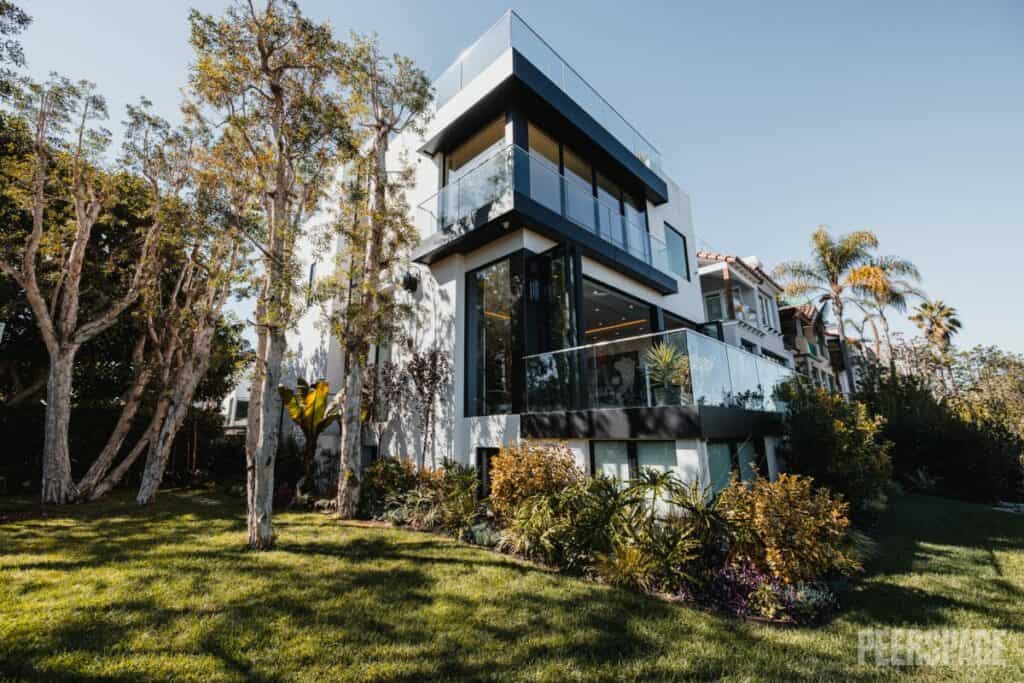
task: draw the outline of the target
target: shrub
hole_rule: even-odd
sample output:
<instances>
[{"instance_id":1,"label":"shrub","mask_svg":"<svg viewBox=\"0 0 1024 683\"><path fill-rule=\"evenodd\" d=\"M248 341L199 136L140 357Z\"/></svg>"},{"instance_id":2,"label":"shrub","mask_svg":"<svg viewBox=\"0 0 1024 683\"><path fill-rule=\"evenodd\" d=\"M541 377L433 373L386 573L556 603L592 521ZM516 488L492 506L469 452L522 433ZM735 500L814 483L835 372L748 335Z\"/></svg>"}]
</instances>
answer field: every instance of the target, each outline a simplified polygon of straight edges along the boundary
<instances>
[{"instance_id":1,"label":"shrub","mask_svg":"<svg viewBox=\"0 0 1024 683\"><path fill-rule=\"evenodd\" d=\"M366 469L360 493L359 514L360 518L378 518L384 515L388 499L401 495L413 489L417 482L417 472L412 464L393 457L383 457L377 459Z\"/></svg>"},{"instance_id":2,"label":"shrub","mask_svg":"<svg viewBox=\"0 0 1024 683\"><path fill-rule=\"evenodd\" d=\"M521 441L513 445L503 447L491 462L491 487L490 502L495 514L502 518L511 519L521 503L530 497L559 491L583 479L583 474L577 466L571 450L563 443L545 443Z\"/></svg>"},{"instance_id":3,"label":"shrub","mask_svg":"<svg viewBox=\"0 0 1024 683\"><path fill-rule=\"evenodd\" d=\"M720 498L712 496L709 487L702 486L699 480L675 486L668 500L677 512L670 520L682 525L686 528L688 537L693 540L693 549L696 554L689 562L688 574L690 578L690 583L700 584L706 581L719 570L725 562L729 544L730 528L721 511Z\"/></svg>"},{"instance_id":4,"label":"shrub","mask_svg":"<svg viewBox=\"0 0 1024 683\"><path fill-rule=\"evenodd\" d=\"M656 568L654 560L643 548L623 542L616 542L611 552L597 555L595 559L595 572L599 577L610 585L644 591L650 591L654 586Z\"/></svg>"},{"instance_id":5,"label":"shrub","mask_svg":"<svg viewBox=\"0 0 1024 683\"><path fill-rule=\"evenodd\" d=\"M987 501L1018 495L1022 479L1021 456L1024 451L1024 442L1010 427L963 402L954 405L936 396L925 379L916 376L892 375L871 367L861 383L857 398L885 419L882 430L885 438L894 444L891 451L894 475L913 489L938 492L955 497Z\"/></svg>"},{"instance_id":6,"label":"shrub","mask_svg":"<svg viewBox=\"0 0 1024 683\"><path fill-rule=\"evenodd\" d=\"M784 457L790 471L812 477L817 483L843 495L852 505L855 513L864 512L884 501L886 486L892 475L892 465L889 453L892 444L883 437L884 419L869 412L865 403L847 402L838 394L814 387L805 382L792 382L785 386L787 405L786 421L788 444Z\"/></svg>"},{"instance_id":7,"label":"shrub","mask_svg":"<svg viewBox=\"0 0 1024 683\"><path fill-rule=\"evenodd\" d=\"M446 460L440 470L424 471L418 475L416 486L406 492L397 494L388 499L385 519L400 525L407 525L417 530L430 531L443 531L459 538L465 537L479 516L476 470L472 467Z\"/></svg>"},{"instance_id":8,"label":"shrub","mask_svg":"<svg viewBox=\"0 0 1024 683\"><path fill-rule=\"evenodd\" d=\"M824 489L814 487L811 478L782 474L774 483L759 477L748 485L735 479L720 494L720 503L732 529L731 561L748 564L786 583L813 581L831 572L849 573L861 567L846 551L848 529L847 504Z\"/></svg>"},{"instance_id":9,"label":"shrub","mask_svg":"<svg viewBox=\"0 0 1024 683\"><path fill-rule=\"evenodd\" d=\"M612 539L628 501L616 481L606 477L598 477L581 479L558 491L536 495L523 501L516 509L502 535L500 547L504 550L571 572L579 573L591 566L596 554L611 552Z\"/></svg>"}]
</instances>

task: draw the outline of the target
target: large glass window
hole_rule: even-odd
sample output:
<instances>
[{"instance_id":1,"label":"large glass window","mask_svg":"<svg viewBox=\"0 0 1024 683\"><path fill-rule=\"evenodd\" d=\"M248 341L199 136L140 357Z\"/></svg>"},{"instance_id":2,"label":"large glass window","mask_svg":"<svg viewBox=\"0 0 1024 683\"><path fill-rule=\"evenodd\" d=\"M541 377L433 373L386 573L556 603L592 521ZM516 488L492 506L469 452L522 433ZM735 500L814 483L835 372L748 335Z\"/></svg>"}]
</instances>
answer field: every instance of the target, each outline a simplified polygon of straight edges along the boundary
<instances>
[{"instance_id":1,"label":"large glass window","mask_svg":"<svg viewBox=\"0 0 1024 683\"><path fill-rule=\"evenodd\" d=\"M593 194L593 173L591 165L567 146L563 146L563 150L566 200L566 213L567 217L591 231L595 231L595 204Z\"/></svg>"},{"instance_id":2,"label":"large glass window","mask_svg":"<svg viewBox=\"0 0 1024 683\"><path fill-rule=\"evenodd\" d=\"M446 184L452 184L472 170L499 150L505 145L505 119L503 115L484 127L445 156Z\"/></svg>"},{"instance_id":3,"label":"large glass window","mask_svg":"<svg viewBox=\"0 0 1024 683\"><path fill-rule=\"evenodd\" d=\"M666 223L665 226L665 239L668 252L669 265L673 272L689 281L691 276L689 266L687 244L685 236L680 233Z\"/></svg>"},{"instance_id":4,"label":"large glass window","mask_svg":"<svg viewBox=\"0 0 1024 683\"><path fill-rule=\"evenodd\" d=\"M526 258L526 292L527 302L525 344L525 354L535 354L576 346L575 299L575 285L571 262L564 247L560 246L540 254Z\"/></svg>"},{"instance_id":5,"label":"large glass window","mask_svg":"<svg viewBox=\"0 0 1024 683\"><path fill-rule=\"evenodd\" d=\"M552 210L559 213L562 211L559 169L560 165L560 154L558 142L532 123L528 123L528 142L530 154L529 172L530 180L530 193L531 197Z\"/></svg>"},{"instance_id":6,"label":"large glass window","mask_svg":"<svg viewBox=\"0 0 1024 683\"><path fill-rule=\"evenodd\" d=\"M467 285L467 338L468 352L467 385L468 415L509 414L512 410L512 389L514 346L514 322L518 317L515 312L512 276L509 258L469 273Z\"/></svg>"},{"instance_id":7,"label":"large glass window","mask_svg":"<svg viewBox=\"0 0 1024 683\"><path fill-rule=\"evenodd\" d=\"M618 185L599 171L596 175L597 185L599 223L601 234L618 246L625 248L626 244L621 214L621 190Z\"/></svg>"},{"instance_id":8,"label":"large glass window","mask_svg":"<svg viewBox=\"0 0 1024 683\"><path fill-rule=\"evenodd\" d=\"M584 345L625 338L649 333L653 331L651 323L651 306L637 299L614 290L593 280L584 277L583 318L585 329Z\"/></svg>"}]
</instances>

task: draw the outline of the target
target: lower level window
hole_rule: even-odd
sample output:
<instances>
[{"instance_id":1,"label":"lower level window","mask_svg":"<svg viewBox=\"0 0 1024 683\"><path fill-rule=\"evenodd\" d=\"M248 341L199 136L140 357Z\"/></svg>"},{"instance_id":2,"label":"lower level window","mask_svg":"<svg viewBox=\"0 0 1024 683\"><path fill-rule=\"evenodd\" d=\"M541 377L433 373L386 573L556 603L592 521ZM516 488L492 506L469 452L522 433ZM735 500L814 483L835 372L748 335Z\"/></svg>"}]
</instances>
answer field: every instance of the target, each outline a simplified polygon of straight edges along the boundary
<instances>
[{"instance_id":1,"label":"lower level window","mask_svg":"<svg viewBox=\"0 0 1024 683\"><path fill-rule=\"evenodd\" d=\"M762 440L747 440L740 442L735 441L727 442L715 442L707 444L708 472L712 493L717 493L723 489L729 484L732 473L737 472L741 481L754 481L758 472L763 476L767 475L760 456L758 446Z\"/></svg>"},{"instance_id":2,"label":"lower level window","mask_svg":"<svg viewBox=\"0 0 1024 683\"><path fill-rule=\"evenodd\" d=\"M674 441L595 441L592 445L592 472L617 479L624 482L637 477L642 469L652 469L659 472L679 472Z\"/></svg>"}]
</instances>

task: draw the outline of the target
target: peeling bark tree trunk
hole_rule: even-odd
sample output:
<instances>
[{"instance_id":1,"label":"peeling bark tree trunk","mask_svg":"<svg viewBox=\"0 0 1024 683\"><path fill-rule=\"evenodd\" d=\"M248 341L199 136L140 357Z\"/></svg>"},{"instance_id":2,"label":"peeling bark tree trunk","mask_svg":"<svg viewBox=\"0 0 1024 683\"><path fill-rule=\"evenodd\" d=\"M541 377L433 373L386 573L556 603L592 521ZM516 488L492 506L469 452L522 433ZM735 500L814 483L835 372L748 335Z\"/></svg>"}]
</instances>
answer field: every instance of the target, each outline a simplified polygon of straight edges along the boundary
<instances>
[{"instance_id":1,"label":"peeling bark tree trunk","mask_svg":"<svg viewBox=\"0 0 1024 683\"><path fill-rule=\"evenodd\" d=\"M150 441L146 464L136 501L140 505L150 504L154 501L163 477L174 439L185 419L199 383L205 375L209 366L210 352L215 331L215 320L210 319L197 331L188 361L175 378L166 417L157 433Z\"/></svg>"},{"instance_id":2,"label":"peeling bark tree trunk","mask_svg":"<svg viewBox=\"0 0 1024 683\"><path fill-rule=\"evenodd\" d=\"M336 506L338 516L344 519L354 518L358 506L360 490L359 471L360 464L359 459L360 424L361 372L359 363L353 363L350 367L346 383L342 416L340 457Z\"/></svg>"},{"instance_id":3,"label":"peeling bark tree trunk","mask_svg":"<svg viewBox=\"0 0 1024 683\"><path fill-rule=\"evenodd\" d=\"M143 354L146 338L144 333L140 338L133 352L133 361L135 368L133 383L123 397L125 402L117 424L107 441L102 452L77 485L78 496L80 500L91 499L91 493L108 472L131 429L132 422L141 404L142 397L151 375L151 370L143 364L144 359Z\"/></svg>"},{"instance_id":4,"label":"peeling bark tree trunk","mask_svg":"<svg viewBox=\"0 0 1024 683\"><path fill-rule=\"evenodd\" d=\"M95 500L103 496L119 484L132 466L146 449L162 425L165 417L168 404L167 400L162 400L158 405L143 437L134 445L132 449L122 462L104 479L96 485L89 495L89 500Z\"/></svg>"},{"instance_id":5,"label":"peeling bark tree trunk","mask_svg":"<svg viewBox=\"0 0 1024 683\"><path fill-rule=\"evenodd\" d=\"M78 346L62 347L59 353L51 359L47 387L47 408L45 417L43 461L42 466L42 502L52 504L62 504L71 501L75 496L75 489L71 474L68 441L68 432L70 420L72 383L74 360Z\"/></svg>"},{"instance_id":6,"label":"peeling bark tree trunk","mask_svg":"<svg viewBox=\"0 0 1024 683\"><path fill-rule=\"evenodd\" d=\"M274 465L279 443L279 422L281 407L281 400L276 388L280 382L283 358L286 348L286 341L283 329L276 327L268 331L266 362L261 385L261 426L255 448L249 463L251 488L249 493L250 503L248 518L248 543L251 548L262 549L271 547L273 543L272 519L274 486Z\"/></svg>"}]
</instances>

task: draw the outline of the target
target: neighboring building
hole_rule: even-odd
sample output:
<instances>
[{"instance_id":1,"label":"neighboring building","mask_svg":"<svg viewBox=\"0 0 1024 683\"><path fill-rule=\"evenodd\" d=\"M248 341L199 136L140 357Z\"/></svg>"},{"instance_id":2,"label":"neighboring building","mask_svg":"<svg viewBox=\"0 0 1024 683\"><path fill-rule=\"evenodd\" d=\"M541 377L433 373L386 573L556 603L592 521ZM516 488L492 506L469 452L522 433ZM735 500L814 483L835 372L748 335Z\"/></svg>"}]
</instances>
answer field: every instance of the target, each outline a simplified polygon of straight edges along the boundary
<instances>
[{"instance_id":1,"label":"neighboring building","mask_svg":"<svg viewBox=\"0 0 1024 683\"><path fill-rule=\"evenodd\" d=\"M422 240L413 254L417 265L405 292L416 313L407 331L413 349L441 348L454 360L454 381L439 402L433 452L423 453L414 415L392 420L381 444L381 452L437 464L446 458L477 465L483 475L493 449L521 438L567 440L584 470L626 476L643 466L674 470L684 479L722 485L734 468L747 478L755 461L772 475L781 419L772 390L792 372L759 354L784 355L784 348L766 333L752 354L708 336L688 195L661 171L658 151L514 13L507 13L436 81L436 108L423 137L403 133L392 141L389 157L397 165L402 157L415 160L416 184L406 195ZM337 344L330 344L326 376L335 388L343 383ZM762 292L777 294L777 287L754 266L728 264L731 273L746 267ZM410 347L404 340L376 352L400 362L408 358ZM651 349L673 355L687 360L658 368ZM658 379L666 373L676 378L666 384Z\"/></svg>"},{"instance_id":2,"label":"neighboring building","mask_svg":"<svg viewBox=\"0 0 1024 683\"><path fill-rule=\"evenodd\" d=\"M250 386L250 380L246 378L239 381L235 388L221 403L221 411L224 417L224 423L225 429L233 431L244 430L247 424Z\"/></svg>"},{"instance_id":3,"label":"neighboring building","mask_svg":"<svg viewBox=\"0 0 1024 683\"><path fill-rule=\"evenodd\" d=\"M796 370L813 381L815 385L836 391L838 387L827 343L825 324L820 310L812 304L802 304L782 307L779 311L785 346L792 353Z\"/></svg>"},{"instance_id":4,"label":"neighboring building","mask_svg":"<svg viewBox=\"0 0 1024 683\"><path fill-rule=\"evenodd\" d=\"M778 298L784 290L761 267L758 257L745 258L699 250L697 254L705 317L708 322L720 322L724 341L787 366L792 366L792 356L785 346L778 308Z\"/></svg>"},{"instance_id":5,"label":"neighboring building","mask_svg":"<svg viewBox=\"0 0 1024 683\"><path fill-rule=\"evenodd\" d=\"M859 340L846 337L847 355L850 361L855 386L851 388L839 337L835 329L831 328L826 331L826 339L832 368L836 379L838 392L849 399L855 389L868 362L877 361L875 353L870 347Z\"/></svg>"}]
</instances>

